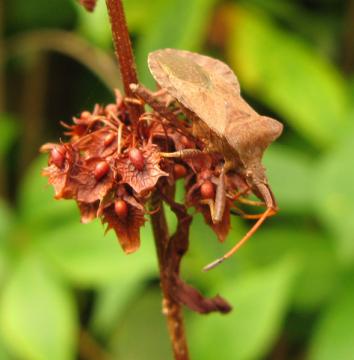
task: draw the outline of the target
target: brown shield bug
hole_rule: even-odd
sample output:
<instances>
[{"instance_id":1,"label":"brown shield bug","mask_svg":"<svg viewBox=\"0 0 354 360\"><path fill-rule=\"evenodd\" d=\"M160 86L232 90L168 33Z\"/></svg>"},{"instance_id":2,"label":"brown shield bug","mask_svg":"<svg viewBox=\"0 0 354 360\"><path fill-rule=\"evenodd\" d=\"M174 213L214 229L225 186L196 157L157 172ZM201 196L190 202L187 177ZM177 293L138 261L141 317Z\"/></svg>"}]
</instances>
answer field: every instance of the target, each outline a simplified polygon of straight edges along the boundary
<instances>
[{"instance_id":1,"label":"brown shield bug","mask_svg":"<svg viewBox=\"0 0 354 360\"><path fill-rule=\"evenodd\" d=\"M222 153L225 161L221 179L223 174L231 170L239 174L246 180L249 187L257 196L263 199L267 208L247 234L225 255L204 268L206 270L210 269L228 258L234 253L248 240L264 221L267 217L276 213L278 209L261 162L264 151L272 142L280 136L283 126L280 122L271 118L259 115L241 96L239 82L230 67L218 60L202 55L187 51L171 49L162 49L150 53L148 57L148 66L153 76L161 88L166 90L181 106L187 117L193 121L193 135L198 138L203 138L206 145L206 151ZM140 97L168 119L168 110L162 108L153 98L147 89L140 85L132 84L131 89ZM225 196L216 196L215 207L211 213L217 215L212 219L216 223L220 221L225 207ZM181 152L169 156L184 156ZM219 186L225 188L222 180Z\"/></svg>"}]
</instances>

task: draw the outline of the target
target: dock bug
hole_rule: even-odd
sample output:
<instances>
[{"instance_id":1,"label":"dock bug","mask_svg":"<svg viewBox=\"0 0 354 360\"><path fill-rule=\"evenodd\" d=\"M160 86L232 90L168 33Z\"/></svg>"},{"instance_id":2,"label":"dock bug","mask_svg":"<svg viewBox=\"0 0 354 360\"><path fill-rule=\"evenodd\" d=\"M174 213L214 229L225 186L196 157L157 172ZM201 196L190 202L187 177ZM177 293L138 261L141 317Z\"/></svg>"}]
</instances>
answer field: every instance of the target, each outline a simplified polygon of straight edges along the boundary
<instances>
[{"instance_id":1,"label":"dock bug","mask_svg":"<svg viewBox=\"0 0 354 360\"><path fill-rule=\"evenodd\" d=\"M239 82L230 67L218 60L192 52L172 49L162 49L150 53L148 57L148 66L154 78L162 89L175 99L180 105L187 117L192 120L193 136L204 139L207 152L217 152L223 155L225 163L220 178L229 171L233 171L242 176L246 181L253 193L263 200L267 208L247 234L228 252L223 256L205 267L204 270L209 270L234 254L256 231L268 216L275 214L278 210L277 204L269 185L264 168L261 163L263 153L270 144L280 136L283 126L279 121L260 115L241 97ZM154 110L169 119L168 109L160 105L149 91L141 85L132 84L131 88L138 96L151 105ZM217 196L215 203L211 208L214 222L220 221L224 208L225 196ZM183 152L179 151L168 156L183 156ZM219 184L224 189L223 179ZM187 154L191 156L191 149Z\"/></svg>"}]
</instances>

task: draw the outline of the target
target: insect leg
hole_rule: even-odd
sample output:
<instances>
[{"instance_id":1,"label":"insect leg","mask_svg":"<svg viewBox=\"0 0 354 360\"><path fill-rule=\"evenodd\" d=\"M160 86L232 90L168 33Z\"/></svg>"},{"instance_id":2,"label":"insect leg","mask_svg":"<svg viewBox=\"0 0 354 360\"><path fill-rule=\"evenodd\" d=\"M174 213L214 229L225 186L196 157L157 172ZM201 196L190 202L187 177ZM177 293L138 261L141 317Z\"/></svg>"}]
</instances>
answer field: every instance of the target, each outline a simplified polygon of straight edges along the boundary
<instances>
[{"instance_id":1,"label":"insect leg","mask_svg":"<svg viewBox=\"0 0 354 360\"><path fill-rule=\"evenodd\" d=\"M197 149L184 149L182 150L181 150L173 152L160 152L160 156L168 158L183 158L192 157L196 155L199 155L203 153L201 150Z\"/></svg>"},{"instance_id":2,"label":"insect leg","mask_svg":"<svg viewBox=\"0 0 354 360\"><path fill-rule=\"evenodd\" d=\"M213 223L216 224L220 223L222 220L224 213L226 201L225 182L225 172L224 168L222 168L216 190L215 201L213 199L209 199L201 200L200 202L208 205L210 209L210 212Z\"/></svg>"},{"instance_id":3,"label":"insect leg","mask_svg":"<svg viewBox=\"0 0 354 360\"><path fill-rule=\"evenodd\" d=\"M243 204L249 205L252 206L265 206L265 202L261 201L256 201L244 198L240 196L241 197L238 197L237 201Z\"/></svg>"},{"instance_id":4,"label":"insect leg","mask_svg":"<svg viewBox=\"0 0 354 360\"><path fill-rule=\"evenodd\" d=\"M268 216L273 215L274 209L272 208L267 208L267 210L265 211L254 225L238 243L229 251L223 256L220 258L207 265L202 270L206 271L210 270L218 265L230 257L242 247L252 236L258 229L266 219Z\"/></svg>"},{"instance_id":5,"label":"insect leg","mask_svg":"<svg viewBox=\"0 0 354 360\"><path fill-rule=\"evenodd\" d=\"M223 256L204 267L203 270L207 271L215 267L230 257L236 252L247 242L263 223L267 218L275 214L278 210L272 193L268 186L264 184L258 184L257 187L265 201L267 207L266 211L262 214L260 216L256 223L253 226L240 241Z\"/></svg>"},{"instance_id":6,"label":"insect leg","mask_svg":"<svg viewBox=\"0 0 354 360\"><path fill-rule=\"evenodd\" d=\"M130 87L133 93L135 94L147 104L151 106L153 110L159 114L163 118L167 120L170 124L172 126L177 130L184 134L188 138L194 141L196 140L191 136L189 131L182 125L177 116L177 115L162 102L149 90L143 86L139 84L130 84Z\"/></svg>"}]
</instances>

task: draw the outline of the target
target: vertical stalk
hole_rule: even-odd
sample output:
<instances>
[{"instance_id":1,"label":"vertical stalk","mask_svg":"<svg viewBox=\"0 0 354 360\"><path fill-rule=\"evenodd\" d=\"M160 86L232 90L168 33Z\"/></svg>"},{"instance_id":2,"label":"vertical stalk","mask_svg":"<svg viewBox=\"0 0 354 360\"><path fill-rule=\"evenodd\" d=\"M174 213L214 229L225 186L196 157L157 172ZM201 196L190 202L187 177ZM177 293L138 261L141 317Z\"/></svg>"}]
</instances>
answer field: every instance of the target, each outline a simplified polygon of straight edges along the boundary
<instances>
[{"instance_id":1,"label":"vertical stalk","mask_svg":"<svg viewBox=\"0 0 354 360\"><path fill-rule=\"evenodd\" d=\"M5 112L5 72L4 68L5 64L4 60L5 58L4 43L4 37L3 39L4 33L4 1L0 0L0 115ZM6 195L7 181L5 173L5 169L4 158L0 155L0 197L4 197ZM1 117L0 120L1 122Z\"/></svg>"},{"instance_id":2,"label":"vertical stalk","mask_svg":"<svg viewBox=\"0 0 354 360\"><path fill-rule=\"evenodd\" d=\"M170 266L169 261L171 261L170 256L166 256L167 251L170 239L166 220L162 202L156 192L155 192L152 199L152 208L160 207L158 212L151 215L151 220L158 260L160 273L160 280L163 297L163 313L166 317L168 328L175 360L188 360L189 358L182 309L181 304L172 297L173 290L174 268Z\"/></svg>"},{"instance_id":3,"label":"vertical stalk","mask_svg":"<svg viewBox=\"0 0 354 360\"><path fill-rule=\"evenodd\" d=\"M152 199L152 204L153 208L160 207L159 211L151 216L152 225L157 254L160 273L160 279L163 296L163 312L166 318L174 356L176 360L189 360L188 349L185 334L183 317L181 305L172 295L175 286L175 278L178 273L180 257L176 254L177 261L176 266L171 266L170 261L170 254L168 250L171 240L169 236L168 228L161 200L157 192L155 192ZM133 83L138 83L134 58L128 30L121 0L106 0L106 2L111 24L114 45L119 64L126 96L130 97L134 97L129 85ZM133 125L137 124L138 119L144 111L143 106L130 104L128 110Z\"/></svg>"},{"instance_id":4,"label":"vertical stalk","mask_svg":"<svg viewBox=\"0 0 354 360\"><path fill-rule=\"evenodd\" d=\"M123 7L121 0L106 0L106 3L111 24L114 45L117 58L119 63L125 94L129 97L134 97L134 95L130 89L129 85L133 83L138 83L135 63L131 44ZM136 124L140 115L145 111L141 105L129 104L128 107L130 118L133 124Z\"/></svg>"}]
</instances>

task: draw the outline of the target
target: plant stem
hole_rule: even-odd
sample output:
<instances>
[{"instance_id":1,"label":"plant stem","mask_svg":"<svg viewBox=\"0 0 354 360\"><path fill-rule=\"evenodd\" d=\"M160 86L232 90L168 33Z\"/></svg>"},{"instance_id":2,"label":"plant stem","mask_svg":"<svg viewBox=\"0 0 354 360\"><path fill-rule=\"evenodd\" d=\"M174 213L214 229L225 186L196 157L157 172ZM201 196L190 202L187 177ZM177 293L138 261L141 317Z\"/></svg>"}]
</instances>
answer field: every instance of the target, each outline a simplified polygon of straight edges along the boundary
<instances>
[{"instance_id":1,"label":"plant stem","mask_svg":"<svg viewBox=\"0 0 354 360\"><path fill-rule=\"evenodd\" d=\"M131 44L123 8L122 1L120 0L106 0L106 3L110 19L113 38L114 45L121 72L124 89L126 96L130 97L134 97L134 95L130 89L129 85L133 83L137 84L138 82L135 63ZM144 111L143 106L134 104L128 104L128 109L131 120L133 124L137 123L140 116Z\"/></svg>"},{"instance_id":2,"label":"plant stem","mask_svg":"<svg viewBox=\"0 0 354 360\"><path fill-rule=\"evenodd\" d=\"M188 349L185 334L183 317L181 305L172 295L176 287L176 280L178 277L179 265L181 258L185 252L186 248L180 249L177 244L178 237L174 236L170 237L161 199L156 191L152 197L152 207L161 209L151 216L152 224L159 266L161 287L163 295L163 312L166 317L170 337L175 360L189 360ZM137 84L138 82L132 48L123 8L121 0L106 0L112 30L114 45L120 68L124 88L126 96L130 97L134 97L129 84ZM136 125L140 116L144 111L143 106L139 105L127 104L131 121L134 127ZM186 243L188 246L188 238L186 238Z\"/></svg>"},{"instance_id":3,"label":"plant stem","mask_svg":"<svg viewBox=\"0 0 354 360\"><path fill-rule=\"evenodd\" d=\"M5 55L4 46L4 1L0 0L0 115L5 112L5 101L6 103L5 94L5 68L4 70L5 63L4 59ZM4 160L0 153L0 197L5 197L7 194L7 181ZM2 121L1 116L0 121Z\"/></svg>"},{"instance_id":4,"label":"plant stem","mask_svg":"<svg viewBox=\"0 0 354 360\"><path fill-rule=\"evenodd\" d=\"M168 262L172 260L166 253L169 246L170 239L165 215L162 202L157 192L155 192L152 199L152 207L154 208L158 207L161 209L156 213L151 215L151 219L160 272L160 280L163 297L163 314L166 316L168 328L175 360L189 360L187 341L186 340L183 316L181 304L172 297L174 283L174 279L177 274L173 273L175 267L171 267Z\"/></svg>"}]
</instances>

